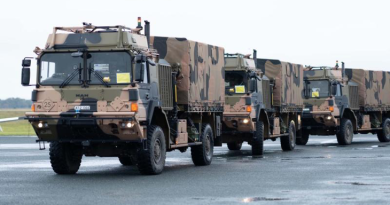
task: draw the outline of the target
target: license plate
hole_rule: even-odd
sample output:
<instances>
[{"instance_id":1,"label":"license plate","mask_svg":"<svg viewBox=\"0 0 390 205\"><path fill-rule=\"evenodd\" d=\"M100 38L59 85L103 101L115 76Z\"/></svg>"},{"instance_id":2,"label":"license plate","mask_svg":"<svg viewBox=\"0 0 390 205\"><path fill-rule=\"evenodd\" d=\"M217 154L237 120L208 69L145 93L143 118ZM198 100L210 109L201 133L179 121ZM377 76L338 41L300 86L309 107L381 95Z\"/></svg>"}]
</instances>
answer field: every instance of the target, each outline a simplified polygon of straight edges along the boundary
<instances>
[{"instance_id":1,"label":"license plate","mask_svg":"<svg viewBox=\"0 0 390 205\"><path fill-rule=\"evenodd\" d=\"M75 106L74 109L77 110L90 110L90 106Z\"/></svg>"}]
</instances>

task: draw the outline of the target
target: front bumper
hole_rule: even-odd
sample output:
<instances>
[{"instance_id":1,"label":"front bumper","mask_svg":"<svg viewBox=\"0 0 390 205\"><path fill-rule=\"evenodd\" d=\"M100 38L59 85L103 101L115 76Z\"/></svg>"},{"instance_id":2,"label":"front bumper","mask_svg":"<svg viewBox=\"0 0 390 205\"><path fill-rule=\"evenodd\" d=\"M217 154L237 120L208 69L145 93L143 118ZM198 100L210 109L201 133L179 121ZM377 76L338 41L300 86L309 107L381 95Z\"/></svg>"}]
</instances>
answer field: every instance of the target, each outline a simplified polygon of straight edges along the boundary
<instances>
[{"instance_id":1,"label":"front bumper","mask_svg":"<svg viewBox=\"0 0 390 205\"><path fill-rule=\"evenodd\" d=\"M223 121L224 125L228 128L228 130L224 130L223 133L238 133L253 132L254 130L254 121L253 123L250 117L250 114L246 112L224 112L223 117Z\"/></svg>"},{"instance_id":2,"label":"front bumper","mask_svg":"<svg viewBox=\"0 0 390 205\"><path fill-rule=\"evenodd\" d=\"M337 126L338 122L338 119L333 116L333 113L330 111L313 111L307 112L304 111L302 116L303 118L303 126L306 127L310 126L311 127L318 127L319 124L320 125L328 127L333 127ZM316 123L313 123L313 119L314 121ZM317 125L317 126L313 126L313 125Z\"/></svg>"},{"instance_id":3,"label":"front bumper","mask_svg":"<svg viewBox=\"0 0 390 205\"><path fill-rule=\"evenodd\" d=\"M56 112L28 112L26 115L26 119L30 122L38 137L42 141L96 141L100 142L113 141L117 141L142 142L146 128L142 127L136 119L135 117L135 113L131 112L124 113L112 112L95 112L85 113L63 112L60 113ZM132 128L126 125L131 121Z\"/></svg>"}]
</instances>

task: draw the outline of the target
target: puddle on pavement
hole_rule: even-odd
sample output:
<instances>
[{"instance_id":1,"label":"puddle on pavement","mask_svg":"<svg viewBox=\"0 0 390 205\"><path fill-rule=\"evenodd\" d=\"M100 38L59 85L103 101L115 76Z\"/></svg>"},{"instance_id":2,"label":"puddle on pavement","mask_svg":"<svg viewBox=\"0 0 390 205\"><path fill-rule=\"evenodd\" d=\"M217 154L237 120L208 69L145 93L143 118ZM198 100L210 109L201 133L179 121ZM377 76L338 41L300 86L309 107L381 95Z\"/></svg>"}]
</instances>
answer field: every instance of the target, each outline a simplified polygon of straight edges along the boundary
<instances>
[{"instance_id":1,"label":"puddle on pavement","mask_svg":"<svg viewBox=\"0 0 390 205\"><path fill-rule=\"evenodd\" d=\"M369 148L353 148L353 150L373 150L373 148L371 147Z\"/></svg>"},{"instance_id":2,"label":"puddle on pavement","mask_svg":"<svg viewBox=\"0 0 390 205\"><path fill-rule=\"evenodd\" d=\"M377 184L371 183L355 182L332 182L335 184L353 185L356 186L390 186L390 184Z\"/></svg>"},{"instance_id":3,"label":"puddle on pavement","mask_svg":"<svg viewBox=\"0 0 390 205\"><path fill-rule=\"evenodd\" d=\"M277 201L290 200L287 198L277 198L261 197L248 197L241 200L243 201L241 202L248 203L260 201Z\"/></svg>"},{"instance_id":4,"label":"puddle on pavement","mask_svg":"<svg viewBox=\"0 0 390 205\"><path fill-rule=\"evenodd\" d=\"M353 197L335 197L332 199L341 200L354 200L358 198Z\"/></svg>"}]
</instances>

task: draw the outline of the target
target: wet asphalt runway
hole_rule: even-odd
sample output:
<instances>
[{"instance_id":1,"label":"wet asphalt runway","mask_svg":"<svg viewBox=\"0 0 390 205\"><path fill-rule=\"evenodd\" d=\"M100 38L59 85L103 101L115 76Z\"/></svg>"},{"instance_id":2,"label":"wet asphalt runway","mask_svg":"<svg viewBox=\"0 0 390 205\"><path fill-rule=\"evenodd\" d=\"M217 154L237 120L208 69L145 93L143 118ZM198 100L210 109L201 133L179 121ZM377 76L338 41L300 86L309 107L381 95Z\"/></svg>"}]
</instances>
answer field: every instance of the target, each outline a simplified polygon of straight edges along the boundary
<instances>
[{"instance_id":1,"label":"wet asphalt runway","mask_svg":"<svg viewBox=\"0 0 390 205\"><path fill-rule=\"evenodd\" d=\"M119 204L238 204L243 203L270 204L390 204L390 143L379 143L375 135L355 135L353 145L345 147L338 146L334 136L324 137L312 136L307 146L298 146L294 152L282 152L278 141L266 141L265 154L263 158L253 158L250 154L250 145L243 146L242 151L229 151L226 146L215 148L214 158L211 166L201 167L194 167L191 160L189 151L183 154L178 151L168 153L166 166L163 174L155 176L141 176L135 167L122 167L116 158L84 157L81 167L77 175L65 176L56 175L50 168L48 149L40 152L34 138L30 137L0 137L0 205L13 204L92 204L96 205Z\"/></svg>"}]
</instances>

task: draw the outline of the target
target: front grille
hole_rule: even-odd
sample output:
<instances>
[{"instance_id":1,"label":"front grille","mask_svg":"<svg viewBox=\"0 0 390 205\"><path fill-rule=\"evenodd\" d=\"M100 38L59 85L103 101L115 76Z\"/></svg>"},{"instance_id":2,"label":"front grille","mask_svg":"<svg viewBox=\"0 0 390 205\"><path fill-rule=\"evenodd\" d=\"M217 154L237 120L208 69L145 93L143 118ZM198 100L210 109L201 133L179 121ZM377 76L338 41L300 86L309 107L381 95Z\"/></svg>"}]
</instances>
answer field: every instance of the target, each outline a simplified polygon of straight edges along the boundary
<instances>
[{"instance_id":1,"label":"front grille","mask_svg":"<svg viewBox=\"0 0 390 205\"><path fill-rule=\"evenodd\" d=\"M159 64L158 68L159 82L159 88L160 96L162 104L162 108L165 109L172 109L173 105L172 82L172 70L170 66L163 65Z\"/></svg>"},{"instance_id":2,"label":"front grille","mask_svg":"<svg viewBox=\"0 0 390 205\"><path fill-rule=\"evenodd\" d=\"M358 86L349 85L349 99L350 107L353 108L359 108L358 90Z\"/></svg>"},{"instance_id":3,"label":"front grille","mask_svg":"<svg viewBox=\"0 0 390 205\"><path fill-rule=\"evenodd\" d=\"M262 81L263 97L263 101L265 108L271 108L271 103L270 86L270 82L268 80L264 80Z\"/></svg>"}]
</instances>

